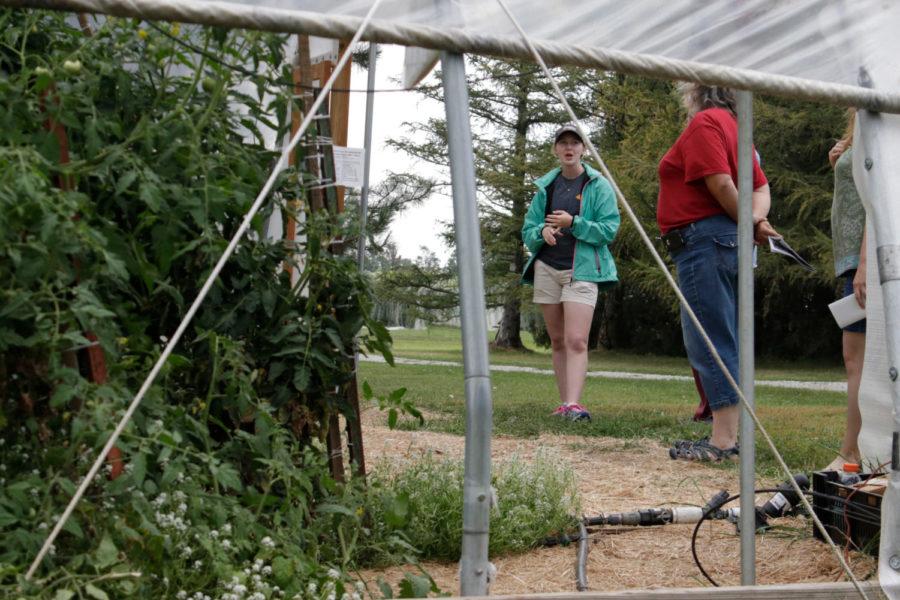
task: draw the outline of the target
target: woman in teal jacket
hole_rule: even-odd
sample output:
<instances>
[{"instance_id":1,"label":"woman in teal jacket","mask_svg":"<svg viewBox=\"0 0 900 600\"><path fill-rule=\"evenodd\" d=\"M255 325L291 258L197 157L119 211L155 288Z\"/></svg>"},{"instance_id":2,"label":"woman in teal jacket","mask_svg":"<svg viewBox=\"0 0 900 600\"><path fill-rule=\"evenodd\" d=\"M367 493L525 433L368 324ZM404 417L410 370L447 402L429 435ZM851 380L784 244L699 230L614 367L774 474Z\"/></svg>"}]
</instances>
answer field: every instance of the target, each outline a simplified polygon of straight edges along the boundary
<instances>
[{"instance_id":1,"label":"woman in teal jacket","mask_svg":"<svg viewBox=\"0 0 900 600\"><path fill-rule=\"evenodd\" d=\"M599 290L609 288L617 282L616 268L608 246L613 241L620 223L615 197L609 182L590 166L581 161L586 147L576 127L570 124L559 128L554 137L553 152L561 165L536 181L538 189L527 212L521 233L524 242L531 254L522 278L523 283L535 285L533 301L541 306L552 348L552 358L561 404L552 414L575 420L590 420L590 414L580 403L587 367L587 341Z\"/></svg>"}]
</instances>

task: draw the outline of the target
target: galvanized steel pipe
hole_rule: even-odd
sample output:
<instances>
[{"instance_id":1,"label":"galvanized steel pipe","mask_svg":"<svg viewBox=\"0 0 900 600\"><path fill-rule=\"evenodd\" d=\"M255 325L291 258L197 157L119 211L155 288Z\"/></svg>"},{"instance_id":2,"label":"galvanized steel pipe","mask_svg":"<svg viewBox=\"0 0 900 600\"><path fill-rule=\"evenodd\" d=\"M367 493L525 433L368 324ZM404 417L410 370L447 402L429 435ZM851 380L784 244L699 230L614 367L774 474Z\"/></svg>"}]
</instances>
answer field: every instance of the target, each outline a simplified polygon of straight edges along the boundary
<instances>
[{"instance_id":1,"label":"galvanized steel pipe","mask_svg":"<svg viewBox=\"0 0 900 600\"><path fill-rule=\"evenodd\" d=\"M738 330L739 356L739 383L747 406L754 407L754 291L753 279L754 229L752 209L753 181L753 96L751 92L739 90L736 94L738 126ZM756 578L755 569L755 426L746 408L742 407L740 414L740 493L741 585L755 585Z\"/></svg>"},{"instance_id":2,"label":"galvanized steel pipe","mask_svg":"<svg viewBox=\"0 0 900 600\"><path fill-rule=\"evenodd\" d=\"M491 567L488 561L489 517L492 496L491 485L491 453L492 407L480 232L476 199L475 176L464 61L463 55L444 52L441 58L450 160L457 252L466 402L466 439L464 463L463 514L463 535L460 568L460 595L465 596L479 596L487 594Z\"/></svg>"}]
</instances>

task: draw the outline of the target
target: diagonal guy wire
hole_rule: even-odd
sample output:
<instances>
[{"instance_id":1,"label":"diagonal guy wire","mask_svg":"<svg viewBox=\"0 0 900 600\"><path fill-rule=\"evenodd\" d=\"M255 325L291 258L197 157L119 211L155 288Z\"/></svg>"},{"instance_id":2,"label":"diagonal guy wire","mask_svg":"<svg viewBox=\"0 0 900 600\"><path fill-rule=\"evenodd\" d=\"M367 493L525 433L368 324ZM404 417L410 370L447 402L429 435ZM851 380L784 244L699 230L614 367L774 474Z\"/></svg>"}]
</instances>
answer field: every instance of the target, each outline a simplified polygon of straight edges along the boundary
<instances>
[{"instance_id":1,"label":"diagonal guy wire","mask_svg":"<svg viewBox=\"0 0 900 600\"><path fill-rule=\"evenodd\" d=\"M555 79L529 37L503 0L497 0L520 34L553 87L556 94L566 110L602 171L611 184L617 197L645 243L696 328L700 333L717 364L738 396L742 405L751 417L768 445L787 478L813 520L815 525L831 547L847 575L862 598L868 600L867 596L842 554L833 541L794 478L792 473L753 408L749 405L740 388L724 364L718 352L681 291L608 169L559 88Z\"/></svg>"},{"instance_id":2,"label":"diagonal guy wire","mask_svg":"<svg viewBox=\"0 0 900 600\"><path fill-rule=\"evenodd\" d=\"M203 286L118 424L47 538L25 575L25 580L30 580L46 555L64 525L102 465L105 458L120 436L147 392L198 310L221 271L233 253L237 245L250 226L252 220L266 199L277 177L279 170L276 165L227 247L206 280ZM312 121L340 73L350 58L352 50L358 42L376 10L383 0L374 0L373 4L357 30L344 53L296 132L282 152L282 160L289 156Z\"/></svg>"}]
</instances>

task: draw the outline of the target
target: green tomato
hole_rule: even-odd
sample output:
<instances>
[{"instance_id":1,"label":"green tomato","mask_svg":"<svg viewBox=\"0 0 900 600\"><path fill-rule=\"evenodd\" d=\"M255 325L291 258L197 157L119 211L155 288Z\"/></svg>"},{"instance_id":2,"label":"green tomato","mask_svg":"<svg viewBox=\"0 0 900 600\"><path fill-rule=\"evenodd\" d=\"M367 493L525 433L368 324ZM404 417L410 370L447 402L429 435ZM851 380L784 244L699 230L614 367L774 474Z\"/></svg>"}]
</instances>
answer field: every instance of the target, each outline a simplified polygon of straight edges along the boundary
<instances>
[{"instance_id":1,"label":"green tomato","mask_svg":"<svg viewBox=\"0 0 900 600\"><path fill-rule=\"evenodd\" d=\"M51 75L51 70L45 67L39 66L37 67L36 67L34 71L36 75L41 76L47 76Z\"/></svg>"},{"instance_id":2,"label":"green tomato","mask_svg":"<svg viewBox=\"0 0 900 600\"><path fill-rule=\"evenodd\" d=\"M202 79L201 85L204 91L208 93L212 93L216 88L217 84L217 80L211 77L206 77Z\"/></svg>"},{"instance_id":3,"label":"green tomato","mask_svg":"<svg viewBox=\"0 0 900 600\"><path fill-rule=\"evenodd\" d=\"M63 63L63 67L66 72L71 75L77 75L81 73L82 67L82 63L78 60L67 60Z\"/></svg>"}]
</instances>

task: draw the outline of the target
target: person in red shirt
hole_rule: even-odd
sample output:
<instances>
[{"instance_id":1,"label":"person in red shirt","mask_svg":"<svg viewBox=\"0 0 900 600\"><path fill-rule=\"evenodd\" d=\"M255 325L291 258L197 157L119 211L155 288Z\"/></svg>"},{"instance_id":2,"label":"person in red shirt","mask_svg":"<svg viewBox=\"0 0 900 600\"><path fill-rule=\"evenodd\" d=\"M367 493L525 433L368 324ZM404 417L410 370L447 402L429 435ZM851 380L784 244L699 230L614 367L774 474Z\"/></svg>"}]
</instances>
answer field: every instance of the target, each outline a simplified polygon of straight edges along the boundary
<instances>
[{"instance_id":1,"label":"person in red shirt","mask_svg":"<svg viewBox=\"0 0 900 600\"><path fill-rule=\"evenodd\" d=\"M688 125L660 162L657 219L664 241L676 266L680 288L734 379L738 379L737 295L737 126L734 93L727 88L689 83L678 86L688 115ZM699 333L682 307L681 322L686 351L692 368L698 373L712 413L712 431L710 437L695 441L677 441L669 452L672 459L714 461L735 458L740 454L737 436L740 410L738 396L716 363ZM769 185L754 155L752 207L755 242L760 243L777 233L767 220L770 204Z\"/></svg>"}]
</instances>

